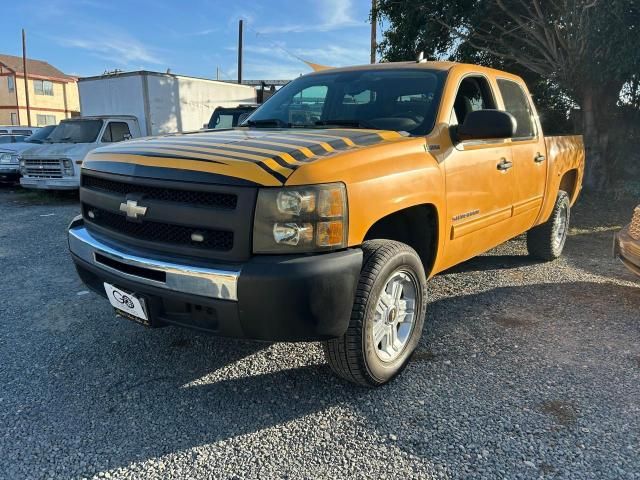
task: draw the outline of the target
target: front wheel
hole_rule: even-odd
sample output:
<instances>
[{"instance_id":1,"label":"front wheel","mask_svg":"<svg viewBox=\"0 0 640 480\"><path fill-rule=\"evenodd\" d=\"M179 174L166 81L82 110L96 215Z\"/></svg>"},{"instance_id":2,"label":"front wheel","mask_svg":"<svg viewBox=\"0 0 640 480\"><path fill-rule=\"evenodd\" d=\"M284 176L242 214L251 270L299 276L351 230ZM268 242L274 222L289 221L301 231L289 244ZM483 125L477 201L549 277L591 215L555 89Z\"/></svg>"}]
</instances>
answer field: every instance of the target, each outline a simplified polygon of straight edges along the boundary
<instances>
[{"instance_id":1,"label":"front wheel","mask_svg":"<svg viewBox=\"0 0 640 480\"><path fill-rule=\"evenodd\" d=\"M548 221L540 225L533 228L527 232L527 246L529 254L534 257L542 260L549 261L556 259L561 255L568 235L570 219L570 202L568 194L563 191L559 191L554 209Z\"/></svg>"},{"instance_id":2,"label":"front wheel","mask_svg":"<svg viewBox=\"0 0 640 480\"><path fill-rule=\"evenodd\" d=\"M366 386L378 386L389 382L405 367L421 336L426 308L426 275L419 256L411 247L399 242L388 240L374 240L363 243L363 263L349 326L346 333L341 337L327 341L324 345L325 356L332 370L338 375L354 383Z\"/></svg>"}]
</instances>

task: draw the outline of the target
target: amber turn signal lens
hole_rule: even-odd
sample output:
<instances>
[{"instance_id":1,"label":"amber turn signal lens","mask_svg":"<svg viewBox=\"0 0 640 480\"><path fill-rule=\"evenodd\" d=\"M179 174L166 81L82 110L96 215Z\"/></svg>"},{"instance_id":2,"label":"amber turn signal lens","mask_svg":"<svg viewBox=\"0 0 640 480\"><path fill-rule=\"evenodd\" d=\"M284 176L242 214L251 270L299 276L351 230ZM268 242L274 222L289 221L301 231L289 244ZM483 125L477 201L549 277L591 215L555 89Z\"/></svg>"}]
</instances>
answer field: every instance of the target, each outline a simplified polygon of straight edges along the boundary
<instances>
[{"instance_id":1,"label":"amber turn signal lens","mask_svg":"<svg viewBox=\"0 0 640 480\"><path fill-rule=\"evenodd\" d=\"M316 242L318 246L325 247L341 245L343 243L344 237L343 220L338 221L318 222L317 227L317 238Z\"/></svg>"},{"instance_id":2,"label":"amber turn signal lens","mask_svg":"<svg viewBox=\"0 0 640 480\"><path fill-rule=\"evenodd\" d=\"M343 215L344 195L342 190L338 188L320 190L317 207L318 216L322 218L331 218L342 217Z\"/></svg>"}]
</instances>

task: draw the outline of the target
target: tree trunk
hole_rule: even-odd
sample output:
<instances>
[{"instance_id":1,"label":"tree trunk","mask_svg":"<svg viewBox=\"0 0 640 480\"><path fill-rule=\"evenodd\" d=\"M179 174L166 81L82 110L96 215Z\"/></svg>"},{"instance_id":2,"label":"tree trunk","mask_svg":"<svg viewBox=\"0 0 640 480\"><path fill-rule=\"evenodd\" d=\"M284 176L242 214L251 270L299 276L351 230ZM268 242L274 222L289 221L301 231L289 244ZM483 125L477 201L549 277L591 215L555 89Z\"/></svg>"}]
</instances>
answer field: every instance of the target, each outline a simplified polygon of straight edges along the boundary
<instances>
[{"instance_id":1,"label":"tree trunk","mask_svg":"<svg viewBox=\"0 0 640 480\"><path fill-rule=\"evenodd\" d=\"M609 110L604 88L589 85L584 88L582 98L583 131L586 154L586 161L584 183L586 189L594 191L604 190L608 183L607 157L609 142L609 129L606 123L608 116Z\"/></svg>"}]
</instances>

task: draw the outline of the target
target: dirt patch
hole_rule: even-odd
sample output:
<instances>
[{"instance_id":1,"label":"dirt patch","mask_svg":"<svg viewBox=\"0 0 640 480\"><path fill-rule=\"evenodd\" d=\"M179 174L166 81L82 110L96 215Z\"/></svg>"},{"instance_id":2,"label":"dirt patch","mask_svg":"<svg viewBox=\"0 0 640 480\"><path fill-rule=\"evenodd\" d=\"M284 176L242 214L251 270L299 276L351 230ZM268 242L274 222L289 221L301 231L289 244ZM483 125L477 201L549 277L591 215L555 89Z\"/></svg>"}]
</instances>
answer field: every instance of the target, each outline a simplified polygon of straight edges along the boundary
<instances>
[{"instance_id":1,"label":"dirt patch","mask_svg":"<svg viewBox=\"0 0 640 480\"><path fill-rule=\"evenodd\" d=\"M539 408L544 413L552 417L560 425L567 427L575 425L577 420L577 411L574 404L570 402L559 400L549 400L540 404Z\"/></svg>"}]
</instances>

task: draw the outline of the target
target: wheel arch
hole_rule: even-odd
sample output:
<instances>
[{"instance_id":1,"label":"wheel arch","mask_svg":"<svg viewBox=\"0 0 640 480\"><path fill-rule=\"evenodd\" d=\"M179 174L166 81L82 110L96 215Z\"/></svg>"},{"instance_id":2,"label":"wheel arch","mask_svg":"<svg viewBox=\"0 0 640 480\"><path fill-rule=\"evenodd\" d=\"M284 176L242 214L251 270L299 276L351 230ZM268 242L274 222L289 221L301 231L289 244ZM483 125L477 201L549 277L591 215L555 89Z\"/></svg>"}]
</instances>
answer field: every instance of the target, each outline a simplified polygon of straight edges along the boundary
<instances>
[{"instance_id":1,"label":"wheel arch","mask_svg":"<svg viewBox=\"0 0 640 480\"><path fill-rule=\"evenodd\" d=\"M577 199L578 189L578 178L579 174L578 169L570 169L564 173L560 181L558 191L564 191L568 194L570 201L571 205L573 205Z\"/></svg>"},{"instance_id":2,"label":"wheel arch","mask_svg":"<svg viewBox=\"0 0 640 480\"><path fill-rule=\"evenodd\" d=\"M428 277L434 266L438 249L439 235L439 223L437 207L431 203L423 203L400 209L381 218L369 227L363 240L385 239L398 241L407 244L417 252L424 266Z\"/></svg>"}]
</instances>

